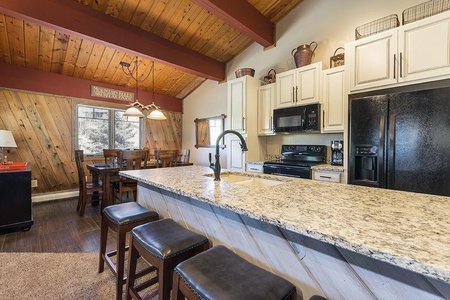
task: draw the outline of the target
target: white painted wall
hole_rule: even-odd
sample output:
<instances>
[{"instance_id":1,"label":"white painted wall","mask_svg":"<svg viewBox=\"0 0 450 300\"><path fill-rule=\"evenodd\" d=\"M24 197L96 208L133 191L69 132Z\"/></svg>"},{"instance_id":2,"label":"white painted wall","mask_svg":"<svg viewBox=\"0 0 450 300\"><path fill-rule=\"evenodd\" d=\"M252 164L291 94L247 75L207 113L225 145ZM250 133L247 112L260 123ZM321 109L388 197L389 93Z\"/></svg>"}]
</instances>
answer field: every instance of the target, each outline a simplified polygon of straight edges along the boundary
<instances>
[{"instance_id":1,"label":"white painted wall","mask_svg":"<svg viewBox=\"0 0 450 300\"><path fill-rule=\"evenodd\" d=\"M278 73L295 68L295 63L291 54L292 50L300 45L316 41L318 46L312 62L322 61L325 69L329 67L329 59L337 48L355 39L355 28L371 21L393 14L397 14L401 24L401 13L405 9L423 2L424 0L305 0L276 25L277 44L274 48L265 50L259 44L255 43L227 64L227 79L235 78L234 71L239 68L250 67L256 70L255 77L262 79L271 68L275 69ZM195 142L194 119L219 115L226 112L226 83L218 83L208 80L183 101L184 114L183 119L183 148L191 148L191 161L197 164L208 165L208 152L213 152L212 149L194 149ZM344 138L342 134L334 134L310 135L303 134L299 135L286 135L263 138L267 140L267 154L277 154L281 144L297 143L310 144L324 144L329 145L331 140ZM226 151L221 151L221 164L226 166Z\"/></svg>"}]
</instances>

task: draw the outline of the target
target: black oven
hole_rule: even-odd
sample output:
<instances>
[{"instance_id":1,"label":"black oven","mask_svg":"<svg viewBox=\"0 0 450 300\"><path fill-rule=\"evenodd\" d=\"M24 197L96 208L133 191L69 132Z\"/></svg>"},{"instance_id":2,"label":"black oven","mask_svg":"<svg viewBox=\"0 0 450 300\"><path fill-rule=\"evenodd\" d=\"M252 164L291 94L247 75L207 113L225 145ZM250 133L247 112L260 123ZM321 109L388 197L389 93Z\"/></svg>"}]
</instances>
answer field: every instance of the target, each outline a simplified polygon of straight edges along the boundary
<instances>
[{"instance_id":1,"label":"black oven","mask_svg":"<svg viewBox=\"0 0 450 300\"><path fill-rule=\"evenodd\" d=\"M311 166L301 166L281 164L266 162L263 166L263 173L266 174L285 176L310 179L312 178L311 170Z\"/></svg>"},{"instance_id":2,"label":"black oven","mask_svg":"<svg viewBox=\"0 0 450 300\"><path fill-rule=\"evenodd\" d=\"M300 106L296 106L285 108L274 109L273 114L273 127L275 133L306 132L320 132L320 104L310 104L312 105Z\"/></svg>"}]
</instances>

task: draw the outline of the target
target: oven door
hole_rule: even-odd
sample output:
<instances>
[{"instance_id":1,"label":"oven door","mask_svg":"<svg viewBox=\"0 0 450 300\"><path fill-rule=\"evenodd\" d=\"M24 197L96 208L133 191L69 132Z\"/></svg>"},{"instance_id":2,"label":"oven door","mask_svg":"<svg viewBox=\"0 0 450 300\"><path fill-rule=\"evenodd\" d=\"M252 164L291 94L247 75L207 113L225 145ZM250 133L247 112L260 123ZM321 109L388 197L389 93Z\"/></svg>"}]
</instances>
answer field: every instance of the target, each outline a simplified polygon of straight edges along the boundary
<instances>
[{"instance_id":1,"label":"oven door","mask_svg":"<svg viewBox=\"0 0 450 300\"><path fill-rule=\"evenodd\" d=\"M311 179L312 177L311 167L295 166L291 166L265 163L263 166L263 170L264 174L269 174L283 176L287 176L291 177L300 178Z\"/></svg>"}]
</instances>

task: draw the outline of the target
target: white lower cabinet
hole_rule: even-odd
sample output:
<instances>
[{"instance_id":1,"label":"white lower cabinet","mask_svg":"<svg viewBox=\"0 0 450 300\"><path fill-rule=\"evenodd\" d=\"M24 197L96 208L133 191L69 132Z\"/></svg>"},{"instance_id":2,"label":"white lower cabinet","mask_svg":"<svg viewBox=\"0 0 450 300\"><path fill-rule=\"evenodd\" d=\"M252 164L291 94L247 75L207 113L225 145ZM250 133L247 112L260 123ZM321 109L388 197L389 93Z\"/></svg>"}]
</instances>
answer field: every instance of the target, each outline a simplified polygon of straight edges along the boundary
<instances>
[{"instance_id":1,"label":"white lower cabinet","mask_svg":"<svg viewBox=\"0 0 450 300\"><path fill-rule=\"evenodd\" d=\"M314 170L313 171L313 180L325 181L332 182L341 183L341 178L343 174L343 172L332 171Z\"/></svg>"},{"instance_id":2,"label":"white lower cabinet","mask_svg":"<svg viewBox=\"0 0 450 300\"><path fill-rule=\"evenodd\" d=\"M261 164L254 163L248 162L247 165L247 172L263 173L263 165Z\"/></svg>"},{"instance_id":3,"label":"white lower cabinet","mask_svg":"<svg viewBox=\"0 0 450 300\"><path fill-rule=\"evenodd\" d=\"M228 151L227 156L228 156L227 161L227 169L231 169L245 171L246 163L246 156L247 152L243 152L240 145L241 141L238 137L234 135L230 135L228 138L227 143L226 142Z\"/></svg>"}]
</instances>

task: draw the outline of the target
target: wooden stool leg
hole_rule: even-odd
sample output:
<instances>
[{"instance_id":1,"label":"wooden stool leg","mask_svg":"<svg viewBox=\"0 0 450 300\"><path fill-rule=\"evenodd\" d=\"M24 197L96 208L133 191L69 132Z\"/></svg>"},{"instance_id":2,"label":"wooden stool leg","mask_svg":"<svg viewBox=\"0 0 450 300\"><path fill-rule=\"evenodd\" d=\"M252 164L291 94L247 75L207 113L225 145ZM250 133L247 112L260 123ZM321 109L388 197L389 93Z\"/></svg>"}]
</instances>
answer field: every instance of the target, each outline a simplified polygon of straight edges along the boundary
<instances>
[{"instance_id":1,"label":"wooden stool leg","mask_svg":"<svg viewBox=\"0 0 450 300\"><path fill-rule=\"evenodd\" d=\"M184 298L183 294L180 289L180 277L177 272L174 272L173 277L172 297L172 300L183 300Z\"/></svg>"},{"instance_id":2,"label":"wooden stool leg","mask_svg":"<svg viewBox=\"0 0 450 300\"><path fill-rule=\"evenodd\" d=\"M167 260L163 262L161 268L158 269L158 282L160 283L158 287L158 299L161 300L169 300L170 298L170 292L172 285L172 259L167 259Z\"/></svg>"},{"instance_id":3,"label":"wooden stool leg","mask_svg":"<svg viewBox=\"0 0 450 300\"><path fill-rule=\"evenodd\" d=\"M126 236L126 232L122 232L119 230L118 238L117 243L117 257L116 266L117 276L116 295L116 299L118 300L122 300L123 284L125 283L124 278L124 266L125 250Z\"/></svg>"},{"instance_id":4,"label":"wooden stool leg","mask_svg":"<svg viewBox=\"0 0 450 300\"><path fill-rule=\"evenodd\" d=\"M137 250L134 246L134 238L132 237L131 239L129 253L128 272L126 284L126 298L127 300L131 300L132 298L130 292L131 294L131 289L134 288L135 283L135 279L137 260L139 256L139 254Z\"/></svg>"},{"instance_id":5,"label":"wooden stool leg","mask_svg":"<svg viewBox=\"0 0 450 300\"><path fill-rule=\"evenodd\" d=\"M105 220L104 221L104 216L102 216L101 229L100 249L99 258L99 273L102 273L104 270L104 258L106 251L107 238L108 230L108 226Z\"/></svg>"}]
</instances>

